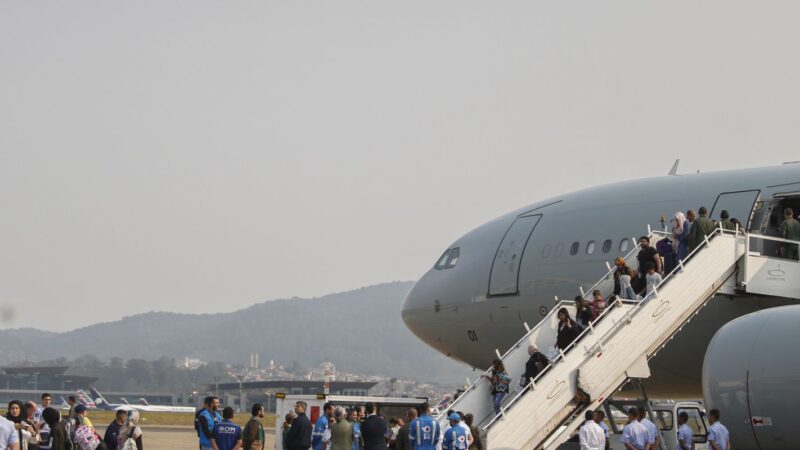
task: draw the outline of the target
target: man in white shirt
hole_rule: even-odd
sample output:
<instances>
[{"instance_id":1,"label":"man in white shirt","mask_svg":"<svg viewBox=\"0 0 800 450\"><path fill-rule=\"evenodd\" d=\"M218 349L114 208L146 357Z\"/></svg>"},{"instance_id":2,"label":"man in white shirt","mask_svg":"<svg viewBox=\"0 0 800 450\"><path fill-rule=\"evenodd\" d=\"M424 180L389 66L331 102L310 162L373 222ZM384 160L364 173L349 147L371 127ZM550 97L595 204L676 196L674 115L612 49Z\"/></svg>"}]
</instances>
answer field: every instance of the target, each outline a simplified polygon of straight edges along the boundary
<instances>
[{"instance_id":1,"label":"man in white shirt","mask_svg":"<svg viewBox=\"0 0 800 450\"><path fill-rule=\"evenodd\" d=\"M620 440L627 450L649 450L649 446L647 442L647 429L638 421L639 413L638 408L632 406L628 411L629 422L623 429L622 436Z\"/></svg>"},{"instance_id":2,"label":"man in white shirt","mask_svg":"<svg viewBox=\"0 0 800 450\"><path fill-rule=\"evenodd\" d=\"M659 449L660 434L658 428L649 418L646 409L642 409L639 411L640 415L639 421L647 430L647 442L652 450Z\"/></svg>"},{"instance_id":3,"label":"man in white shirt","mask_svg":"<svg viewBox=\"0 0 800 450\"><path fill-rule=\"evenodd\" d=\"M688 414L685 412L680 412L678 416L678 427L677 436L678 446L676 450L693 450L693 432L687 423L688 421Z\"/></svg>"},{"instance_id":4,"label":"man in white shirt","mask_svg":"<svg viewBox=\"0 0 800 450\"><path fill-rule=\"evenodd\" d=\"M597 423L599 427L603 430L606 444L605 447L606 450L610 450L609 429L605 422L605 414L602 410L598 410L594 412L593 420Z\"/></svg>"},{"instance_id":5,"label":"man in white shirt","mask_svg":"<svg viewBox=\"0 0 800 450\"><path fill-rule=\"evenodd\" d=\"M20 446L18 433L13 423L4 417L0 416L0 450L20 450Z\"/></svg>"},{"instance_id":6,"label":"man in white shirt","mask_svg":"<svg viewBox=\"0 0 800 450\"><path fill-rule=\"evenodd\" d=\"M579 430L579 438L581 450L605 450L605 435L602 429L595 421L595 414L591 411L587 411L585 417L586 420Z\"/></svg>"},{"instance_id":7,"label":"man in white shirt","mask_svg":"<svg viewBox=\"0 0 800 450\"><path fill-rule=\"evenodd\" d=\"M729 433L726 427L719 422L720 414L719 410L713 408L708 415L709 421L710 423L708 440L712 450L731 450L731 446L729 437Z\"/></svg>"}]
</instances>

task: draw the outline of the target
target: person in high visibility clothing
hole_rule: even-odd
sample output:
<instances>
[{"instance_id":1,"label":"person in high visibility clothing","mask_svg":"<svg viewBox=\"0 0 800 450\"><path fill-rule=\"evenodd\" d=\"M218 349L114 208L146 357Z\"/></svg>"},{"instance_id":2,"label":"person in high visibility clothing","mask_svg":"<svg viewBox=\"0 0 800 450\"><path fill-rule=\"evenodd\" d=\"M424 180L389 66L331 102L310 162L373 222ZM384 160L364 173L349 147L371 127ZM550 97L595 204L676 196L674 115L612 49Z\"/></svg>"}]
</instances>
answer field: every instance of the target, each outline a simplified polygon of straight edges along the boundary
<instances>
[{"instance_id":1,"label":"person in high visibility clothing","mask_svg":"<svg viewBox=\"0 0 800 450\"><path fill-rule=\"evenodd\" d=\"M333 415L334 407L332 402L326 402L323 407L323 413L317 420L314 426L312 436L312 446L313 450L323 450L325 433L328 429Z\"/></svg>"},{"instance_id":2,"label":"person in high visibility clothing","mask_svg":"<svg viewBox=\"0 0 800 450\"><path fill-rule=\"evenodd\" d=\"M454 412L448 416L451 427L445 432L442 446L442 450L467 450L469 445L465 429L459 425L461 418L458 413Z\"/></svg>"},{"instance_id":3,"label":"person in high visibility clothing","mask_svg":"<svg viewBox=\"0 0 800 450\"><path fill-rule=\"evenodd\" d=\"M420 416L412 421L409 427L409 440L411 447L415 450L435 450L441 438L441 431L439 423L430 416L430 409L428 404L424 404L420 410Z\"/></svg>"}]
</instances>

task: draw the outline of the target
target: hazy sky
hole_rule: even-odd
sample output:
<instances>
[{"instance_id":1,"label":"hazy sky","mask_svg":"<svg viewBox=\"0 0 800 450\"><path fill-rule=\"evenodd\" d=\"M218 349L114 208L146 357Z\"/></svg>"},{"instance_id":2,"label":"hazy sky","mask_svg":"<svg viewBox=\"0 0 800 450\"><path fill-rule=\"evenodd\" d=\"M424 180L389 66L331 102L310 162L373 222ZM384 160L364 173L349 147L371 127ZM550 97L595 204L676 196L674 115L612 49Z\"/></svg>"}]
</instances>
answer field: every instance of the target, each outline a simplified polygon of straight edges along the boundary
<instances>
[{"instance_id":1,"label":"hazy sky","mask_svg":"<svg viewBox=\"0 0 800 450\"><path fill-rule=\"evenodd\" d=\"M320 295L385 281L417 279L459 235L500 214L551 195L609 181L664 174L678 156L684 171L747 167L800 159L800 61L798 57L800 3L792 1L553 2L391 1L207 1L49 2L24 0L0 2L0 303L5 327L33 326L60 331L145 311L225 312L277 297Z\"/></svg>"}]
</instances>

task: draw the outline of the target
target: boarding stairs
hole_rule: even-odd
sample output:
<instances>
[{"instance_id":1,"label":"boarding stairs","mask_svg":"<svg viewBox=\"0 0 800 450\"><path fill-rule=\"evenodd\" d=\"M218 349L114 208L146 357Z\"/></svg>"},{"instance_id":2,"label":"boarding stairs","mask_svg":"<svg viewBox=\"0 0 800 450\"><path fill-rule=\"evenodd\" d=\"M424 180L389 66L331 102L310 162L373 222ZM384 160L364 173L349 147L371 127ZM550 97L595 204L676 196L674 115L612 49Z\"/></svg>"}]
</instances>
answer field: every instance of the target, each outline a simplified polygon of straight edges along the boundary
<instances>
[{"instance_id":1,"label":"boarding stairs","mask_svg":"<svg viewBox=\"0 0 800 450\"><path fill-rule=\"evenodd\" d=\"M721 289L767 295L784 296L780 289L787 290L785 282L766 287L762 279L774 278L778 274L800 274L800 263L784 259L780 260L751 251L751 240L780 240L718 228L646 297L638 301L616 300L564 351L558 351L548 367L529 383L512 391L504 400L500 414L495 415L489 393L489 382L481 376L448 409L474 414L478 427L485 433L487 448L491 450L532 449L552 450L567 440L583 421L585 411L595 409L633 378L646 378L650 376L648 361L674 337L707 303ZM528 346L533 343L544 353L556 342L558 308L567 307L574 319L574 302L561 302L535 327L527 329L526 335L504 354L498 353L510 375L516 380L521 378L528 355ZM599 288L606 295L613 289L613 267L587 293ZM625 258L633 268L639 248L635 248ZM651 242L663 237L664 233L650 233ZM789 289L799 290L795 297L800 297L800 291L795 283ZM445 421L444 412L438 420Z\"/></svg>"}]
</instances>

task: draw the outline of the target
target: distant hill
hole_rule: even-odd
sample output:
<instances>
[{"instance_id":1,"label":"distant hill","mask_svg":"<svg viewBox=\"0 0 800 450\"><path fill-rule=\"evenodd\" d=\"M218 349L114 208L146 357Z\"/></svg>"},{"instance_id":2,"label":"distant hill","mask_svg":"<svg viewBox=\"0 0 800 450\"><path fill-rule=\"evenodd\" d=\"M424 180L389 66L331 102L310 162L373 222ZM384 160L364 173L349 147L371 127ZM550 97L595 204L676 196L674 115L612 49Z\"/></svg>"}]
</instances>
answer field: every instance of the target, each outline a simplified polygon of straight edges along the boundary
<instances>
[{"instance_id":1,"label":"distant hill","mask_svg":"<svg viewBox=\"0 0 800 450\"><path fill-rule=\"evenodd\" d=\"M306 367L315 366L326 360L334 362L339 370L370 374L381 374L443 382L460 382L470 369L438 353L417 339L405 326L400 316L400 304L414 283L408 282L392 282L312 299L287 299L268 301L235 312L203 315L154 312L127 317L118 321L98 324L63 333L55 333L29 329L0 330L0 365L27 359L33 361L65 357L70 359L89 354L104 360L111 357L154 359L165 357L181 359L187 356L204 360L246 364L251 352L259 352L262 365L271 359L283 363L295 361Z\"/></svg>"}]
</instances>

